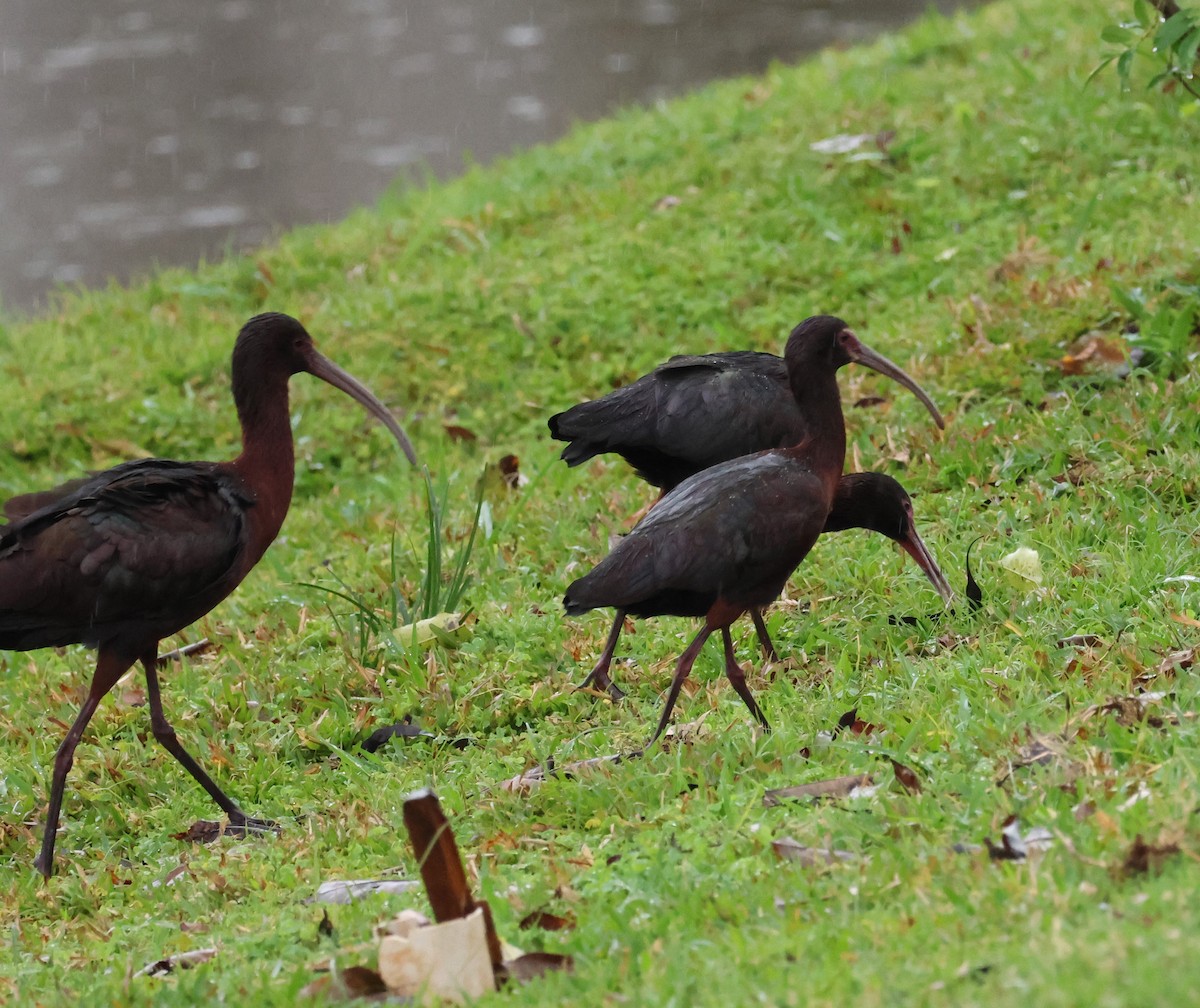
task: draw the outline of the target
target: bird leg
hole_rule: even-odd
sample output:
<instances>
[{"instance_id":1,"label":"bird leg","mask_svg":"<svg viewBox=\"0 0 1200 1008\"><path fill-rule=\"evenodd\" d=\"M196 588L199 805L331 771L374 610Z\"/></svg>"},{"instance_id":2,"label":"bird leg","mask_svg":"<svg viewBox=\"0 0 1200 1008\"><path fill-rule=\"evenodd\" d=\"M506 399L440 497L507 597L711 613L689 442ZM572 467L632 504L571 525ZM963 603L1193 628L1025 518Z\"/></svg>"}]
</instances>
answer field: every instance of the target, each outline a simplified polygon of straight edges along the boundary
<instances>
[{"instance_id":1,"label":"bird leg","mask_svg":"<svg viewBox=\"0 0 1200 1008\"><path fill-rule=\"evenodd\" d=\"M606 691L614 702L620 701L626 695L610 678L609 671L616 645L622 629L625 617L625 610L618 609L602 654L589 674L579 685L577 689L593 688Z\"/></svg>"},{"instance_id":2,"label":"bird leg","mask_svg":"<svg viewBox=\"0 0 1200 1008\"><path fill-rule=\"evenodd\" d=\"M778 654L770 637L760 608L752 608L750 612L766 661L771 662L778 661Z\"/></svg>"},{"instance_id":3,"label":"bird leg","mask_svg":"<svg viewBox=\"0 0 1200 1008\"><path fill-rule=\"evenodd\" d=\"M683 683L688 676L696 658L715 627L711 626L706 623L680 657L678 661L666 702L656 729L646 746L647 750L662 734L673 710Z\"/></svg>"},{"instance_id":4,"label":"bird leg","mask_svg":"<svg viewBox=\"0 0 1200 1008\"><path fill-rule=\"evenodd\" d=\"M72 766L76 748L101 699L108 693L133 662L113 652L102 648L99 652L91 686L76 717L56 753L49 798L49 803L40 852L34 863L36 869L47 879L52 873L56 838L67 775Z\"/></svg>"},{"instance_id":5,"label":"bird leg","mask_svg":"<svg viewBox=\"0 0 1200 1008\"><path fill-rule=\"evenodd\" d=\"M147 700L150 710L152 732L156 740L163 745L204 789L229 818L228 834L241 835L279 830L278 825L271 821L249 817L241 809L211 778L178 741L175 731L164 715L156 669L157 663L156 650L150 650L143 656L142 661L147 680Z\"/></svg>"},{"instance_id":6,"label":"bird leg","mask_svg":"<svg viewBox=\"0 0 1200 1008\"><path fill-rule=\"evenodd\" d=\"M731 636L728 626L721 628L724 646L726 669L726 674L732 686L745 703L751 713L766 731L771 731L770 726L750 691L743 671L735 658ZM758 622L758 610L752 610L755 616Z\"/></svg>"}]
</instances>

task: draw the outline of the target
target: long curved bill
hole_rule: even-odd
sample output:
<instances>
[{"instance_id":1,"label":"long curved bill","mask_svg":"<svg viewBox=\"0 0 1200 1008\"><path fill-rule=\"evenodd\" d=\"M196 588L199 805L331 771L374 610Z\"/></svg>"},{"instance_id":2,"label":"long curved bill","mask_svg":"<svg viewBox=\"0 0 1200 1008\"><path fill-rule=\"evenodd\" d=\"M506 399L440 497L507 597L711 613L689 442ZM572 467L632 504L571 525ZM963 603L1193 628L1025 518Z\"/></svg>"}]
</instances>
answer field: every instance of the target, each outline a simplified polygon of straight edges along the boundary
<instances>
[{"instance_id":1,"label":"long curved bill","mask_svg":"<svg viewBox=\"0 0 1200 1008\"><path fill-rule=\"evenodd\" d=\"M895 541L912 557L948 606L953 600L954 594L947 580L918 534L910 513L907 519L903 536Z\"/></svg>"},{"instance_id":2,"label":"long curved bill","mask_svg":"<svg viewBox=\"0 0 1200 1008\"><path fill-rule=\"evenodd\" d=\"M411 464L417 465L417 456L410 440L390 411L358 380L318 352L313 349L307 361L309 373L352 397L388 428Z\"/></svg>"},{"instance_id":3,"label":"long curved bill","mask_svg":"<svg viewBox=\"0 0 1200 1008\"><path fill-rule=\"evenodd\" d=\"M944 422L940 413L927 393L905 372L894 363L861 342L856 335L852 334L853 340L843 344L852 360L891 378L910 390L926 406L939 428L944 429Z\"/></svg>"}]
</instances>

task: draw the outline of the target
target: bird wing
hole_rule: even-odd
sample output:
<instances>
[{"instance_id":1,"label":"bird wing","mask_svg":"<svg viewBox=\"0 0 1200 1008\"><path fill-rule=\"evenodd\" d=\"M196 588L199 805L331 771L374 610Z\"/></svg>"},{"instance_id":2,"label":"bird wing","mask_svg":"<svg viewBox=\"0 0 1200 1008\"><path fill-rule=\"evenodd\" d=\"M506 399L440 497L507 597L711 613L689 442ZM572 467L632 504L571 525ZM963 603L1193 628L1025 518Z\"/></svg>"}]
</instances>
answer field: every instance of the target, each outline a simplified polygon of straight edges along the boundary
<instances>
[{"instance_id":1,"label":"bird wing","mask_svg":"<svg viewBox=\"0 0 1200 1008\"><path fill-rule=\"evenodd\" d=\"M245 508L253 504L252 494L232 475L215 464L150 459L134 461L60 487L61 495L47 501L50 492L24 496L41 503L16 521L0 528L0 647L41 647L48 643L96 642L115 626L129 621L150 625L187 615L193 620L192 609L232 574L246 542Z\"/></svg>"},{"instance_id":2,"label":"bird wing","mask_svg":"<svg viewBox=\"0 0 1200 1008\"><path fill-rule=\"evenodd\" d=\"M700 469L753 452L797 443L805 434L789 385L784 361L773 354L750 351L676 356L630 385L552 417L549 424L553 437L571 442L561 456L574 466L598 454L617 451L652 484L673 486Z\"/></svg>"}]
</instances>

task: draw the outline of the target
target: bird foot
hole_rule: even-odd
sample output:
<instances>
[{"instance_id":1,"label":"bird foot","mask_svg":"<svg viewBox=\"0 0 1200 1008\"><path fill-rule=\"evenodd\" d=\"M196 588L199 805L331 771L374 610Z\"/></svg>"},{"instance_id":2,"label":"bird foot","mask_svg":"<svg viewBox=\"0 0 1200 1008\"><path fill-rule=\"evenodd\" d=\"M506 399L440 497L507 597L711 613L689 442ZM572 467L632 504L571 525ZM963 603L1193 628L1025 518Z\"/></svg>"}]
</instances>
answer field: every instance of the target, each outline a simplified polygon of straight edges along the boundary
<instances>
[{"instance_id":1,"label":"bird foot","mask_svg":"<svg viewBox=\"0 0 1200 1008\"><path fill-rule=\"evenodd\" d=\"M225 823L208 820L198 820L182 833L174 834L174 838L192 843L209 844L223 837L232 837L236 838L280 832L281 827L273 821L243 816L231 816L229 822Z\"/></svg>"},{"instance_id":2,"label":"bird foot","mask_svg":"<svg viewBox=\"0 0 1200 1008\"><path fill-rule=\"evenodd\" d=\"M626 693L615 684L607 674L598 674L594 669L575 689L581 691L586 691L598 697L606 695L614 703L619 702L626 697Z\"/></svg>"},{"instance_id":3,"label":"bird foot","mask_svg":"<svg viewBox=\"0 0 1200 1008\"><path fill-rule=\"evenodd\" d=\"M270 820L244 816L240 822L232 816L224 831L226 835L240 837L270 833L279 834L282 828L279 823Z\"/></svg>"}]
</instances>

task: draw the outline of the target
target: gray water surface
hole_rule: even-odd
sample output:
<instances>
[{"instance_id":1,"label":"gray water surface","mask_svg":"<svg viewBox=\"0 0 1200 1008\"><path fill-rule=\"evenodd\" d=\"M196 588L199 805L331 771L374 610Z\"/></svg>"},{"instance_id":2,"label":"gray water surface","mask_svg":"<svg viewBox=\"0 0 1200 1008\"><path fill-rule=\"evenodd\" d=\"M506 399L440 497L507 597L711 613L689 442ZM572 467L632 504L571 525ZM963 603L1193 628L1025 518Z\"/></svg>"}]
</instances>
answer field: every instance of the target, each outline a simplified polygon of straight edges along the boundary
<instances>
[{"instance_id":1,"label":"gray water surface","mask_svg":"<svg viewBox=\"0 0 1200 1008\"><path fill-rule=\"evenodd\" d=\"M930 7L929 0L345 0L339 3L287 3L280 0L114 0L5 0L0 9L0 302L7 312L37 310L55 285L126 280L159 265L188 265L256 244L295 224L336 220L356 205L373 202L398 174L452 176L471 158L480 162L560 135L576 122L599 118L619 106L674 96L716 78L764 70L772 60L793 61L826 45L856 42L914 17ZM941 0L932 6L947 10L971 3Z\"/></svg>"}]
</instances>

